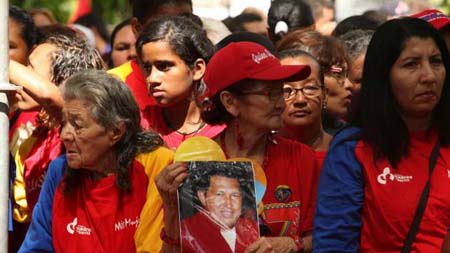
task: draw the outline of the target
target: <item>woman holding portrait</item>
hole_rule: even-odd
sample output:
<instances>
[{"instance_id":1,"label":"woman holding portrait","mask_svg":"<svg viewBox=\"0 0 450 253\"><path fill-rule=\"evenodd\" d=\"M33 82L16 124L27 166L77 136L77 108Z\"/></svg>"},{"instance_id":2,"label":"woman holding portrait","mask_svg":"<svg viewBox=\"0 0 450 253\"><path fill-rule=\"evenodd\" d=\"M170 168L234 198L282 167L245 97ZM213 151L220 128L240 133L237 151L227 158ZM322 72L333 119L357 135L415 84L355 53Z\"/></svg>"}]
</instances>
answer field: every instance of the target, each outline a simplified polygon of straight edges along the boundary
<instances>
[{"instance_id":1,"label":"woman holding portrait","mask_svg":"<svg viewBox=\"0 0 450 253\"><path fill-rule=\"evenodd\" d=\"M215 53L208 65L202 85L198 91L201 95L199 99L202 106L202 119L212 125L226 124L227 128L214 139L220 145L228 158L246 157L259 163L265 171L267 179L267 189L262 201L264 204L262 237L246 248L246 252L284 252L304 250L308 251L311 247L312 218L314 207L315 186L318 174L317 164L314 155L314 151L305 145L274 135L272 131L281 128L281 115L285 107L283 87L283 80L301 80L307 77L310 71L308 66L301 65L283 66L276 57L261 45L251 42L232 42ZM177 223L178 211L175 191L187 175L185 165L176 163L165 168L157 178L157 185L164 201L165 211L164 245L167 252L179 250L178 221Z\"/></svg>"}]
</instances>

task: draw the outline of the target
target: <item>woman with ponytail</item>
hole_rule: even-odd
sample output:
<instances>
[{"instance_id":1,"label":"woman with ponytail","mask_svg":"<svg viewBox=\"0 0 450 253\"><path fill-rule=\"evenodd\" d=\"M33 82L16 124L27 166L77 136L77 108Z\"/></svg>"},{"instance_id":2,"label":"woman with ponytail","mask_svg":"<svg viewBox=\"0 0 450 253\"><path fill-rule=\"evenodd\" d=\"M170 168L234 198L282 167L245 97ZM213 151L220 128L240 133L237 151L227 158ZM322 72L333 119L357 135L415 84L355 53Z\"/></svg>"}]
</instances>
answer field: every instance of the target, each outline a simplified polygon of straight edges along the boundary
<instances>
[{"instance_id":1,"label":"woman with ponytail","mask_svg":"<svg viewBox=\"0 0 450 253\"><path fill-rule=\"evenodd\" d=\"M312 9L308 2L303 0L275 0L271 2L268 14L269 36L273 43L275 44L289 32L298 29L314 29L314 18L313 14Z\"/></svg>"}]
</instances>

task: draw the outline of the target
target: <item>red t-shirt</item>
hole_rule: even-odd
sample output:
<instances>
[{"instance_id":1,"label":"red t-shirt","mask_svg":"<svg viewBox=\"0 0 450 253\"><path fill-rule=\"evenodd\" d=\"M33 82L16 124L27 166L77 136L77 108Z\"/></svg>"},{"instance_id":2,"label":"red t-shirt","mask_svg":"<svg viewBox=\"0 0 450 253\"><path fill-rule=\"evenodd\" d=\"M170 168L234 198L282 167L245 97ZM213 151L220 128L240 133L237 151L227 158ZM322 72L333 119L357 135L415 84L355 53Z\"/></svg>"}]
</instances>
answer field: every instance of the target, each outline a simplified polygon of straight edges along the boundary
<instances>
[{"instance_id":1,"label":"red t-shirt","mask_svg":"<svg viewBox=\"0 0 450 253\"><path fill-rule=\"evenodd\" d=\"M83 178L79 186L70 195L65 196L63 192L63 183L59 184L56 190L53 204L52 227L53 243L55 252L136 252L135 246L134 235L139 224L140 220L140 214L146 200L146 195L148 183L148 178L145 173L144 167L135 160L131 169L130 168L131 192L120 191L115 184L115 174L99 180L93 181L89 178L87 172L83 174Z\"/></svg>"},{"instance_id":2,"label":"red t-shirt","mask_svg":"<svg viewBox=\"0 0 450 253\"><path fill-rule=\"evenodd\" d=\"M429 155L437 140L437 134L433 132L427 141L426 132L410 133L410 151L408 156L400 161L397 168L393 168L387 160L383 160L375 164L373 160L373 149L361 142L357 144L355 151L358 161L362 164L364 179L364 202L362 210L361 252L394 252L402 247L414 215L420 197L428 177ZM422 219L416 239L413 244L411 252L439 252L450 223L450 168L450 147L441 147L439 156L432 175L430 193L426 208Z\"/></svg>"},{"instance_id":3,"label":"red t-shirt","mask_svg":"<svg viewBox=\"0 0 450 253\"><path fill-rule=\"evenodd\" d=\"M318 151L316 150L315 152L318 165L318 166L321 170L324 161L326 157L327 151Z\"/></svg>"},{"instance_id":4,"label":"red t-shirt","mask_svg":"<svg viewBox=\"0 0 450 253\"><path fill-rule=\"evenodd\" d=\"M315 156L315 152L310 148L304 144L280 137L276 137L273 143L269 144L267 152L268 158L267 164L264 169L267 179L267 188L263 200L264 205L263 222L267 224L271 230L270 236L287 236L294 237L303 235L303 233L312 231L313 225L313 218L315 206L315 196L316 196L319 171Z\"/></svg>"},{"instance_id":5,"label":"red t-shirt","mask_svg":"<svg viewBox=\"0 0 450 253\"><path fill-rule=\"evenodd\" d=\"M176 149L180 144L180 143L189 138L195 136L203 136L207 137L212 138L216 136L224 130L225 125L213 125L206 124L197 131L191 134L181 134L168 127L164 120L162 112L162 108L157 106L148 106L144 111L141 117L141 125L146 129L152 129L161 134L161 135L168 147L172 149Z\"/></svg>"}]
</instances>

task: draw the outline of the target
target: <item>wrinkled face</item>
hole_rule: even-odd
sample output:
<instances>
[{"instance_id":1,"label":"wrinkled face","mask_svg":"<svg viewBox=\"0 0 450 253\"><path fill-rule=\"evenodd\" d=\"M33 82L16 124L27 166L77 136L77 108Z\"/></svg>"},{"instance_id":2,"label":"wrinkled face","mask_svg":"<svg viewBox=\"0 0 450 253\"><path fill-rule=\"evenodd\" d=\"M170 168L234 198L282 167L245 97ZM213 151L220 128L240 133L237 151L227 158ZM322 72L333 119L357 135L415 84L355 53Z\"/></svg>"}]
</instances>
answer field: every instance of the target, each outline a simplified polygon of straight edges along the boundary
<instances>
[{"instance_id":1,"label":"wrinkled face","mask_svg":"<svg viewBox=\"0 0 450 253\"><path fill-rule=\"evenodd\" d=\"M283 81L257 81L253 80L250 88L246 89L242 94L237 94L237 105L238 117L241 123L250 126L257 131L263 132L267 132L271 130L275 130L280 128L282 124L281 115L285 107L283 96Z\"/></svg>"},{"instance_id":2,"label":"wrinkled face","mask_svg":"<svg viewBox=\"0 0 450 253\"><path fill-rule=\"evenodd\" d=\"M142 48L141 62L147 85L150 96L154 97L159 106L169 106L187 98L191 95L193 78L193 72L185 62L177 55L168 42L162 41L146 43Z\"/></svg>"},{"instance_id":3,"label":"wrinkled face","mask_svg":"<svg viewBox=\"0 0 450 253\"><path fill-rule=\"evenodd\" d=\"M211 215L216 220L229 228L233 228L235 225L241 214L242 200L242 196L239 183L237 179L220 176L212 176L210 179L210 186L206 192L199 192L198 194L203 196L199 196L203 206Z\"/></svg>"},{"instance_id":4,"label":"wrinkled face","mask_svg":"<svg viewBox=\"0 0 450 253\"><path fill-rule=\"evenodd\" d=\"M430 117L441 96L443 87L445 81L446 73L440 50L436 45L433 39L429 38L424 38L413 37L405 41L403 50L391 69L390 75L391 89L394 97L398 105L401 115L405 118L419 118Z\"/></svg>"},{"instance_id":5,"label":"wrinkled face","mask_svg":"<svg viewBox=\"0 0 450 253\"><path fill-rule=\"evenodd\" d=\"M52 54L58 49L54 44L44 43L37 46L32 52L29 57L28 67L34 70L36 73L50 81L52 80Z\"/></svg>"},{"instance_id":6,"label":"wrinkled face","mask_svg":"<svg viewBox=\"0 0 450 253\"><path fill-rule=\"evenodd\" d=\"M122 64L137 57L135 47L136 38L132 30L131 25L126 25L119 30L116 34L116 36L114 40L114 44L112 46L111 59L114 67Z\"/></svg>"},{"instance_id":7,"label":"wrinkled face","mask_svg":"<svg viewBox=\"0 0 450 253\"><path fill-rule=\"evenodd\" d=\"M342 119L346 119L348 115L348 109L351 102L352 96L352 85L348 79L346 78L347 74L347 65L341 66L336 66L336 72L325 73L325 86L328 90L327 97L326 109L329 114L336 118Z\"/></svg>"},{"instance_id":8,"label":"wrinkled face","mask_svg":"<svg viewBox=\"0 0 450 253\"><path fill-rule=\"evenodd\" d=\"M112 137L112 130L108 130L97 123L91 115L90 107L81 101L77 100L73 100L69 101L66 101L63 110L63 126L61 134L61 139L66 149L66 156L69 167L76 169L84 169L100 171L104 169L99 167L105 159L110 158L111 157L107 155L111 152L113 144Z\"/></svg>"},{"instance_id":9,"label":"wrinkled face","mask_svg":"<svg viewBox=\"0 0 450 253\"><path fill-rule=\"evenodd\" d=\"M282 116L284 127L299 127L320 126L321 122L322 105L325 97L325 93L321 85L319 74L319 65L308 56L300 56L293 58L285 58L280 61L284 65L309 65L311 68L311 74L304 80L293 82L289 82L284 84L285 91L292 91L296 89L295 93L289 97L285 97L286 107ZM297 89L303 89L302 91Z\"/></svg>"},{"instance_id":10,"label":"wrinkled face","mask_svg":"<svg viewBox=\"0 0 450 253\"><path fill-rule=\"evenodd\" d=\"M22 29L22 25L14 20L10 18L9 19L9 55L10 59L14 60L24 65L28 64L27 63L27 59L29 51L30 50L27 45L25 38L22 37L21 33Z\"/></svg>"},{"instance_id":11,"label":"wrinkled face","mask_svg":"<svg viewBox=\"0 0 450 253\"><path fill-rule=\"evenodd\" d=\"M353 84L352 86L353 88L352 93L355 94L359 93L359 92L361 88L363 69L365 56L365 54L361 54L353 60L353 61L350 65L348 78L351 83Z\"/></svg>"}]
</instances>

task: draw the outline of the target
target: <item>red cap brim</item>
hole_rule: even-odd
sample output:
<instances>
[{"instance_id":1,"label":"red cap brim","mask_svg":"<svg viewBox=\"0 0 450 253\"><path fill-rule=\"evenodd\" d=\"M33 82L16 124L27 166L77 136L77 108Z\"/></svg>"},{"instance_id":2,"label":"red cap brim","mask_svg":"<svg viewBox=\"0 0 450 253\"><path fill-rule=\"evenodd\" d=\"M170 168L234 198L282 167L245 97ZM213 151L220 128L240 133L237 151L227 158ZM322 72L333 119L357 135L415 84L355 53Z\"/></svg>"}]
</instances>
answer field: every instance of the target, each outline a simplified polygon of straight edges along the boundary
<instances>
[{"instance_id":1,"label":"red cap brim","mask_svg":"<svg viewBox=\"0 0 450 253\"><path fill-rule=\"evenodd\" d=\"M310 66L306 65L280 65L275 67L271 67L265 70L253 74L248 78L259 80L265 80L269 81L282 80L297 81L305 79L309 76L311 71Z\"/></svg>"}]
</instances>

